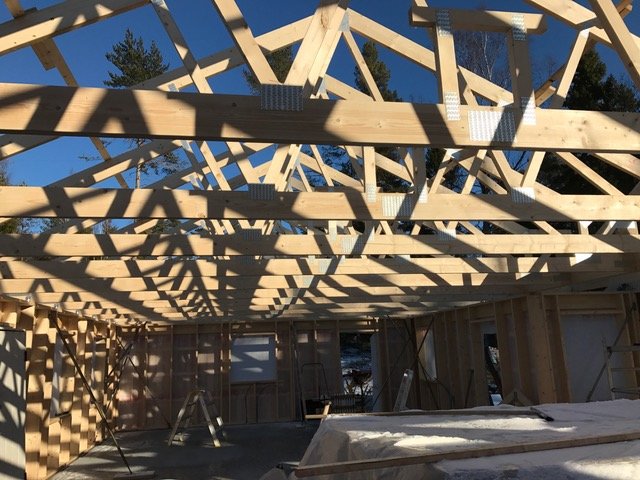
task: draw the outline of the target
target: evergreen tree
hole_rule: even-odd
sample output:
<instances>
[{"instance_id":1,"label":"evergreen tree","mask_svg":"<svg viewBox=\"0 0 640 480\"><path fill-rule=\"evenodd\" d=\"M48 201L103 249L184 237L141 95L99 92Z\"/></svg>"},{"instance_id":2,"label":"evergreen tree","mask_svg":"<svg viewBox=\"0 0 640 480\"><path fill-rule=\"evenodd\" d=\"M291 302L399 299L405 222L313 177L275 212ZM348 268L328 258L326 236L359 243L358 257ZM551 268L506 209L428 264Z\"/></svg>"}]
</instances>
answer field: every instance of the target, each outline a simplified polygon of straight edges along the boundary
<instances>
[{"instance_id":1,"label":"evergreen tree","mask_svg":"<svg viewBox=\"0 0 640 480\"><path fill-rule=\"evenodd\" d=\"M106 58L116 68L118 72L108 72L109 79L103 82L106 86L114 88L128 88L160 75L167 71L169 67L168 63L164 63L162 54L153 40L150 47L146 49L142 37L135 38L131 30L127 29L123 40L112 46L112 51L105 54ZM174 173L180 169L181 165L180 157L173 152L169 152L156 159L144 163L136 167L136 188L140 188L140 180L141 174L146 174L152 171L156 174L169 174ZM133 145L141 146L147 139L132 139Z\"/></svg>"},{"instance_id":2,"label":"evergreen tree","mask_svg":"<svg viewBox=\"0 0 640 480\"><path fill-rule=\"evenodd\" d=\"M606 66L594 48L584 54L579 64L565 102L565 107L575 110L616 111L640 112L640 98L636 90L625 82L607 73ZM596 194L601 192L588 182L553 154L549 153L545 157L538 178L540 182L561 193L572 194ZM628 193L636 184L635 178L616 168L609 165L587 153L577 153L576 156L613 185L624 193Z\"/></svg>"},{"instance_id":3,"label":"evergreen tree","mask_svg":"<svg viewBox=\"0 0 640 480\"><path fill-rule=\"evenodd\" d=\"M111 52L106 53L106 58L110 62L118 69L120 73L108 72L109 80L103 81L106 86L114 88L128 88L160 75L168 70L169 65L163 61L162 55L154 41L152 41L148 51L145 47L142 37L134 38L133 33L127 28L123 41L114 44Z\"/></svg>"},{"instance_id":4,"label":"evergreen tree","mask_svg":"<svg viewBox=\"0 0 640 480\"><path fill-rule=\"evenodd\" d=\"M384 101L393 102L397 102L402 101L396 90L391 90L389 84L391 77L391 73L386 64L380 59L376 45L373 41L366 41L362 48L362 55L369 70ZM361 71L356 67L354 71L356 87L364 93L370 93Z\"/></svg>"},{"instance_id":5,"label":"evergreen tree","mask_svg":"<svg viewBox=\"0 0 640 480\"><path fill-rule=\"evenodd\" d=\"M390 88L391 73L384 61L379 58L378 50L376 44L372 41L366 41L362 48L362 54L366 64L384 101L391 102L400 102L402 100L397 91ZM377 168L376 177L378 185L385 192L404 192L408 191L409 186L407 182L383 170ZM391 146L389 147L376 147L375 151L380 154L397 162L401 161L399 148ZM358 89L364 93L370 94L369 89L359 68L357 66L354 71L355 80L355 84ZM343 172L348 174L353 175L353 169L350 162L344 162Z\"/></svg>"}]
</instances>

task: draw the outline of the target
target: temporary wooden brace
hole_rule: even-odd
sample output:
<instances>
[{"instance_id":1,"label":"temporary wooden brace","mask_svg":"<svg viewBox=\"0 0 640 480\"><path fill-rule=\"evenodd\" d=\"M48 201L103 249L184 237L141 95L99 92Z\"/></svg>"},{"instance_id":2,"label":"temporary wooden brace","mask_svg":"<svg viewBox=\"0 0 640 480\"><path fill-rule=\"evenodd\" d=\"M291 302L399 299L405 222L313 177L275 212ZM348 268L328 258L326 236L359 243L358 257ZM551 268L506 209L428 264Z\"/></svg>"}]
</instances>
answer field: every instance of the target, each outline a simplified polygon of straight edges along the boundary
<instances>
[{"instance_id":1,"label":"temporary wooden brace","mask_svg":"<svg viewBox=\"0 0 640 480\"><path fill-rule=\"evenodd\" d=\"M125 353L124 352L125 357L124 362L128 362L134 370L138 376L139 380L142 381L145 392L149 397L154 404L166 424L168 428L171 428L171 424L167 417L164 413L157 399L153 394L148 384L146 377L139 367L133 361L130 354L130 349L125 349L125 348L119 338L117 338L117 343L120 348L124 349ZM122 364L120 368L124 368L124 364ZM121 372L120 370L119 376L121 376Z\"/></svg>"},{"instance_id":2,"label":"temporary wooden brace","mask_svg":"<svg viewBox=\"0 0 640 480\"><path fill-rule=\"evenodd\" d=\"M221 447L220 439L218 439L217 432L221 431L223 427L223 423L222 419L218 413L217 408L213 402L210 395L204 390L194 390L186 397L181 408L167 443L171 446L179 428L183 428L185 430L189 427L191 420L195 414L197 409L197 405L199 404L204 415L215 447ZM212 420L212 415L215 420L215 426ZM211 416L209 412L210 408L212 412ZM184 432L180 433L182 437Z\"/></svg>"},{"instance_id":3,"label":"temporary wooden brace","mask_svg":"<svg viewBox=\"0 0 640 480\"><path fill-rule=\"evenodd\" d=\"M65 333L60 326L57 313L55 311L51 311L49 315L50 322L54 324L57 332L62 341L64 347L73 363L75 370L89 394L92 402L103 421L103 424L106 428L119 454L130 475L133 473L124 453L116 439L112 429L109 425L106 415L102 407L95 396L92 389L81 368L71 348L68 343Z\"/></svg>"},{"instance_id":4,"label":"temporary wooden brace","mask_svg":"<svg viewBox=\"0 0 640 480\"><path fill-rule=\"evenodd\" d=\"M109 399L106 407L106 411L110 411L111 405L115 400L120 387L120 382L124 368L131 351L139 336L141 331L144 327L144 323L136 325L134 333L134 338L123 348L120 340L116 335L114 347L119 346L120 348L116 361L110 370L107 375L107 382L105 385L105 391L107 392Z\"/></svg>"},{"instance_id":5,"label":"temporary wooden brace","mask_svg":"<svg viewBox=\"0 0 640 480\"><path fill-rule=\"evenodd\" d=\"M406 404L414 374L415 373L411 370L408 369L404 372L398 394L396 398L393 410L395 412L399 412L406 409Z\"/></svg>"}]
</instances>

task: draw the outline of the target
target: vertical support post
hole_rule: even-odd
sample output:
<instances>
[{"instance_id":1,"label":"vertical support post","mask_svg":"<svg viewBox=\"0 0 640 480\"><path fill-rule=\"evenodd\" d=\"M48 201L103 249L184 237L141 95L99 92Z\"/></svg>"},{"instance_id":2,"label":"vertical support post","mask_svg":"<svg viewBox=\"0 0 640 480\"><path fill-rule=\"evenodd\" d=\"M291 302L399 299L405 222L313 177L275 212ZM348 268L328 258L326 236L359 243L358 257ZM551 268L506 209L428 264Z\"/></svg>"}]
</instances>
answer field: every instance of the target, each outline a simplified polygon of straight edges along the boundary
<instances>
[{"instance_id":1,"label":"vertical support post","mask_svg":"<svg viewBox=\"0 0 640 480\"><path fill-rule=\"evenodd\" d=\"M436 12L436 23L434 39L436 62L436 69L440 96L440 100L445 106L447 121L458 121L461 119L460 112L460 93L454 41L449 10L445 9L438 9Z\"/></svg>"},{"instance_id":2,"label":"vertical support post","mask_svg":"<svg viewBox=\"0 0 640 480\"><path fill-rule=\"evenodd\" d=\"M48 316L41 310L37 310L34 305L21 310L17 323L18 328L23 329L27 332L26 345L29 354L26 368L27 378L27 407L25 423L25 436L26 474L28 479L44 479L47 475L47 451L42 452L40 447L48 445L48 430L46 423L49 413L51 390L53 351L49 336L50 325Z\"/></svg>"},{"instance_id":3,"label":"vertical support post","mask_svg":"<svg viewBox=\"0 0 640 480\"><path fill-rule=\"evenodd\" d=\"M516 342L516 353L518 376L520 382L519 387L522 392L529 398L534 398L534 389L532 383L532 373L530 359L530 353L526 320L524 315L523 308L527 303L520 299L518 300L511 300L510 303Z\"/></svg>"},{"instance_id":4,"label":"vertical support post","mask_svg":"<svg viewBox=\"0 0 640 480\"><path fill-rule=\"evenodd\" d=\"M552 362L558 402L571 402L570 390L568 376L568 370L566 366L564 344L560 321L561 321L557 297L554 295L543 296L543 301L547 315L547 320L549 335L550 350L552 357Z\"/></svg>"},{"instance_id":5,"label":"vertical support post","mask_svg":"<svg viewBox=\"0 0 640 480\"><path fill-rule=\"evenodd\" d=\"M551 348L549 340L550 333L547 324L543 296L539 294L527 296L528 327L531 344L533 351L532 357L536 380L537 400L538 403L553 403L557 401L557 393L556 389L553 369Z\"/></svg>"},{"instance_id":6,"label":"vertical support post","mask_svg":"<svg viewBox=\"0 0 640 480\"><path fill-rule=\"evenodd\" d=\"M515 389L512 365L512 350L509 335L509 325L506 317L507 309L510 308L510 301L505 302L498 302L494 303L494 310L496 329L497 334L498 348L500 355L500 372L502 383L502 394L503 398Z\"/></svg>"}]
</instances>

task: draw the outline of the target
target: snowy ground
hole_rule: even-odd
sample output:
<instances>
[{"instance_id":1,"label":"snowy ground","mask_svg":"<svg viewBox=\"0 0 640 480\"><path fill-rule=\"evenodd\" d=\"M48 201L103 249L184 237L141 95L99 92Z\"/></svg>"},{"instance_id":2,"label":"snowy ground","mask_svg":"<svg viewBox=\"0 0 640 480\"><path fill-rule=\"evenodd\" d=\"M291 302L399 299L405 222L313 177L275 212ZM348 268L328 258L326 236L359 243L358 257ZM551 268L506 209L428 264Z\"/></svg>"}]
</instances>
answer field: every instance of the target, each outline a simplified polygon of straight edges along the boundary
<instances>
[{"instance_id":1,"label":"snowy ground","mask_svg":"<svg viewBox=\"0 0 640 480\"><path fill-rule=\"evenodd\" d=\"M506 416L482 415L482 409L471 409L479 415L456 415L364 416L360 415L332 416L323 421L300 465L311 465L345 461L452 451L497 445L581 438L631 432L640 433L640 400L617 400L584 404L549 404L538 407L554 418L553 422L530 416ZM444 461L429 465L424 464L399 468L362 472L322 478L335 480L386 479L469 479L473 480L504 479L532 479L633 480L640 478L640 440L603 445L598 445L522 454L506 455L454 461ZM492 407L508 411L515 407Z\"/></svg>"}]
</instances>

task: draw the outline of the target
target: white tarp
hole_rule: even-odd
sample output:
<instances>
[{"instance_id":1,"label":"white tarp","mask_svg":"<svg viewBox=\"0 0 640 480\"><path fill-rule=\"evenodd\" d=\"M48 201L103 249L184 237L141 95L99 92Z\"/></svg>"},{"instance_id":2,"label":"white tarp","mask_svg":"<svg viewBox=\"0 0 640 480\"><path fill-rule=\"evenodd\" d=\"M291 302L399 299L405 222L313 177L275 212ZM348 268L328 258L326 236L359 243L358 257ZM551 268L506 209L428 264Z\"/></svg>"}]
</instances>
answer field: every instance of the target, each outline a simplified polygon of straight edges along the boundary
<instances>
[{"instance_id":1,"label":"white tarp","mask_svg":"<svg viewBox=\"0 0 640 480\"><path fill-rule=\"evenodd\" d=\"M556 420L551 423L537 417L481 415L483 409L473 409L478 415L445 415L373 416L356 415L344 416L330 416L322 422L301 462L300 466L400 456L407 456L527 442L538 442L636 432L640 432L640 400L618 400L580 404L549 404L538 407ZM533 480L538 479L635 480L640 478L640 440L557 450L450 461L359 472L348 474L318 477L327 480L396 479L457 479L486 480L500 478ZM508 411L514 407L501 406L496 408Z\"/></svg>"}]
</instances>

